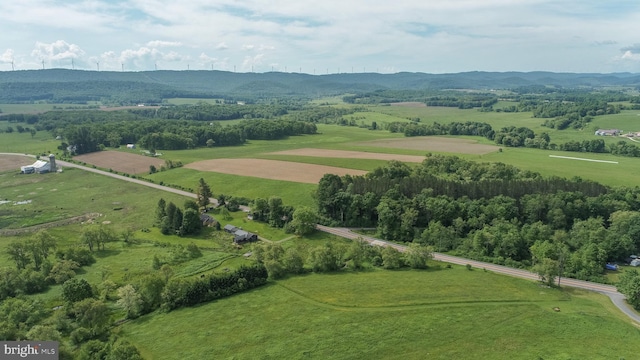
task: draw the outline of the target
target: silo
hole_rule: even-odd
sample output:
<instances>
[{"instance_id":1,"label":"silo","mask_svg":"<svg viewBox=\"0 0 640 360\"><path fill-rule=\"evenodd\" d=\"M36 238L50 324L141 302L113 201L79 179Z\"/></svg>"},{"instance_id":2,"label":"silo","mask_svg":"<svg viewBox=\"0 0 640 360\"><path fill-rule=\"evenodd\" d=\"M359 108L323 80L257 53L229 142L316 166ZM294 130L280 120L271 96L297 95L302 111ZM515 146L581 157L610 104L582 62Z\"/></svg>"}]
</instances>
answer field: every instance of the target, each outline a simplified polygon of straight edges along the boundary
<instances>
[{"instance_id":1,"label":"silo","mask_svg":"<svg viewBox=\"0 0 640 360\"><path fill-rule=\"evenodd\" d=\"M50 154L49 157L50 163L50 167L49 171L54 173L57 171L55 159L55 155L54 154Z\"/></svg>"}]
</instances>

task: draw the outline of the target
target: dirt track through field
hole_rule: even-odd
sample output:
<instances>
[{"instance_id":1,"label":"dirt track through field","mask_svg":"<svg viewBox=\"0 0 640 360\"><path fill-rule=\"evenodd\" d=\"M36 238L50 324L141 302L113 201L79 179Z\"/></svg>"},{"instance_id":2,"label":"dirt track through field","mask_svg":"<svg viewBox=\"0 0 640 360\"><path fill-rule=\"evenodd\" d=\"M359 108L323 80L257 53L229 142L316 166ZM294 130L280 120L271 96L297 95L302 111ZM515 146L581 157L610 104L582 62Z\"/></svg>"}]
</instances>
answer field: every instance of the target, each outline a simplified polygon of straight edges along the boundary
<instances>
[{"instance_id":1,"label":"dirt track through field","mask_svg":"<svg viewBox=\"0 0 640 360\"><path fill-rule=\"evenodd\" d=\"M405 162L412 162L421 163L425 158L424 156L408 155L403 155L380 153L335 150L308 148L302 148L300 149L288 150L270 153L267 155L291 155L315 157L330 158L370 159L379 160L395 160Z\"/></svg>"},{"instance_id":2,"label":"dirt track through field","mask_svg":"<svg viewBox=\"0 0 640 360\"><path fill-rule=\"evenodd\" d=\"M365 175L366 171L327 166L283 161L255 159L239 159L214 159L195 162L184 166L184 167L201 171L209 171L236 175L247 176L304 183L317 184L322 177L328 173L335 174L340 176L348 174L353 175Z\"/></svg>"},{"instance_id":3,"label":"dirt track through field","mask_svg":"<svg viewBox=\"0 0 640 360\"><path fill-rule=\"evenodd\" d=\"M405 149L429 151L444 152L472 154L485 154L498 151L499 147L491 145L479 144L475 140L454 138L450 138L430 136L423 136L419 137L414 137L390 139L385 139L370 141L356 143L355 145L362 146L389 148Z\"/></svg>"}]
</instances>

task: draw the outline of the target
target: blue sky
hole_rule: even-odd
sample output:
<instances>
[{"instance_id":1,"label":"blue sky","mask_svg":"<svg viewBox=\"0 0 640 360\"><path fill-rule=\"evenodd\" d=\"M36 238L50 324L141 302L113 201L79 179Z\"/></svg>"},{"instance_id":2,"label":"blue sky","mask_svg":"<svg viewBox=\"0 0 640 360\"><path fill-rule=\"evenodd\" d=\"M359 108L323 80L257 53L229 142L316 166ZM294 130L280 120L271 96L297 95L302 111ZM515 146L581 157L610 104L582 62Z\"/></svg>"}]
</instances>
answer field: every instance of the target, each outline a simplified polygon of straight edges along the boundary
<instances>
[{"instance_id":1,"label":"blue sky","mask_svg":"<svg viewBox=\"0 0 640 360\"><path fill-rule=\"evenodd\" d=\"M19 70L46 68L71 68L92 70L111 71L174 70L280 71L309 73L366 72L394 73L402 71L436 73L483 71L625 72L640 72L640 2L625 0L427 0L417 1L341 0L308 1L300 0L192 0L188 2L159 0L21 0L0 2L0 71Z\"/></svg>"}]
</instances>

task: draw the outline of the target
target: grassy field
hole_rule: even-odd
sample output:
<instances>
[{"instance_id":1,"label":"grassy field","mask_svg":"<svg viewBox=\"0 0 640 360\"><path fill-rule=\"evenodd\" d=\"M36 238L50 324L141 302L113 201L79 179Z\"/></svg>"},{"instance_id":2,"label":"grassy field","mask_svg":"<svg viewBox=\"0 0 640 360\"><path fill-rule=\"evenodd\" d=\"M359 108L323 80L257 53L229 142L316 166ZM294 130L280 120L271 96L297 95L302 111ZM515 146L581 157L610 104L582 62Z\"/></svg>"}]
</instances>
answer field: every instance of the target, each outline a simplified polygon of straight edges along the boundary
<instances>
[{"instance_id":1,"label":"grassy field","mask_svg":"<svg viewBox=\"0 0 640 360\"><path fill-rule=\"evenodd\" d=\"M74 108L72 109L83 108L89 106L85 104L60 104L38 103L34 103L32 104L0 104L1 114L24 113L39 113L49 111L56 109L63 109Z\"/></svg>"},{"instance_id":2,"label":"grassy field","mask_svg":"<svg viewBox=\"0 0 640 360\"><path fill-rule=\"evenodd\" d=\"M24 153L31 154L46 154L58 152L57 147L61 142L54 139L49 132L39 131L32 137L30 133L26 132L21 134L14 131L14 133L0 133L0 152ZM0 121L0 129L6 129L7 126L11 126L15 129L16 124L10 124L5 121Z\"/></svg>"},{"instance_id":3,"label":"grassy field","mask_svg":"<svg viewBox=\"0 0 640 360\"><path fill-rule=\"evenodd\" d=\"M421 271L377 271L324 275L307 275L279 281L262 288L200 306L141 318L122 326L119 332L135 344L146 358L153 359L215 358L226 359L297 359L301 358L334 359L376 358L393 359L565 359L635 358L640 331L619 315L605 296L580 291L548 289L534 283L480 271L468 271L461 266L448 269Z\"/></svg>"}]
</instances>

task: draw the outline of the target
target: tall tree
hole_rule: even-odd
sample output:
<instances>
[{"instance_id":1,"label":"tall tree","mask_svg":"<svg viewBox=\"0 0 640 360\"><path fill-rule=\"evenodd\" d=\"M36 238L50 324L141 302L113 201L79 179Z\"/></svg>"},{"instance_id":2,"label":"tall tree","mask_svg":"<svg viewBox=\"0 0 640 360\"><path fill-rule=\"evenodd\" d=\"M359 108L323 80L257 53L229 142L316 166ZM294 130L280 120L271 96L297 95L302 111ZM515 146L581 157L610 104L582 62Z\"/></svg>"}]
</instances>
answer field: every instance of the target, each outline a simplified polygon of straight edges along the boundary
<instances>
[{"instance_id":1,"label":"tall tree","mask_svg":"<svg viewBox=\"0 0 640 360\"><path fill-rule=\"evenodd\" d=\"M628 303L632 305L636 309L640 309L640 272L636 269L629 269L620 275L619 280L617 286L618 291L625 295Z\"/></svg>"},{"instance_id":2,"label":"tall tree","mask_svg":"<svg viewBox=\"0 0 640 360\"><path fill-rule=\"evenodd\" d=\"M197 192L197 203L200 208L206 208L206 207L210 202L209 198L212 197L212 193L209 186L202 177L201 179L200 177Z\"/></svg>"},{"instance_id":3,"label":"tall tree","mask_svg":"<svg viewBox=\"0 0 640 360\"><path fill-rule=\"evenodd\" d=\"M139 316L142 309L143 301L141 296L131 284L128 284L124 286L117 289L119 300L117 301L117 305L123 308L127 312L127 317L131 319L135 318Z\"/></svg>"},{"instance_id":4,"label":"tall tree","mask_svg":"<svg viewBox=\"0 0 640 360\"><path fill-rule=\"evenodd\" d=\"M308 207L303 206L296 209L293 214L293 219L291 223L295 234L301 236L308 234L314 231L316 225L317 219L316 213L312 209Z\"/></svg>"}]
</instances>

